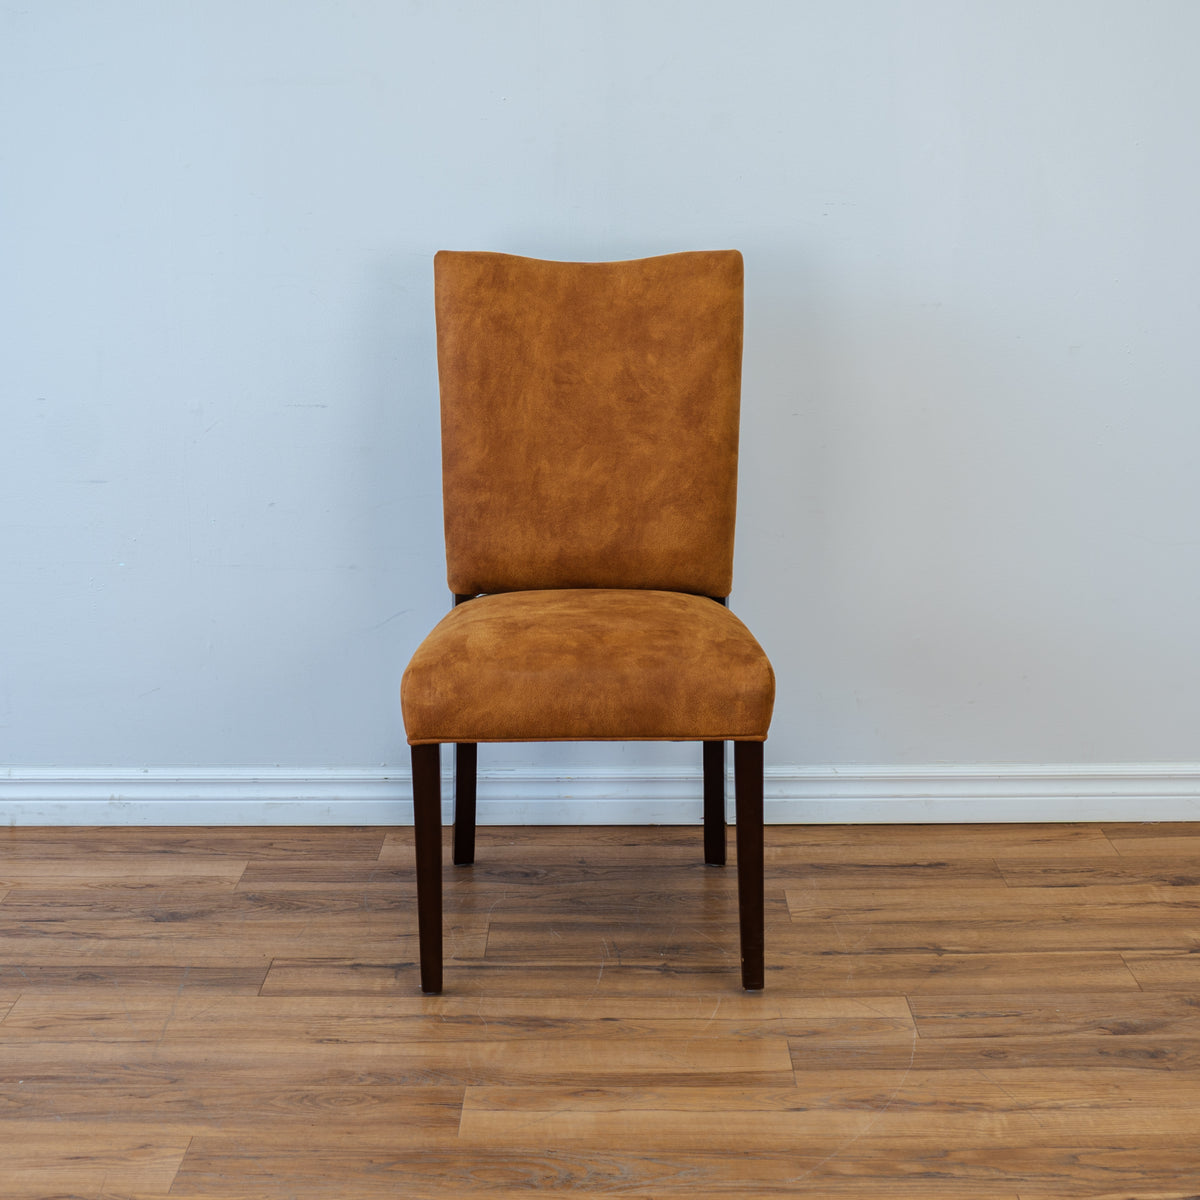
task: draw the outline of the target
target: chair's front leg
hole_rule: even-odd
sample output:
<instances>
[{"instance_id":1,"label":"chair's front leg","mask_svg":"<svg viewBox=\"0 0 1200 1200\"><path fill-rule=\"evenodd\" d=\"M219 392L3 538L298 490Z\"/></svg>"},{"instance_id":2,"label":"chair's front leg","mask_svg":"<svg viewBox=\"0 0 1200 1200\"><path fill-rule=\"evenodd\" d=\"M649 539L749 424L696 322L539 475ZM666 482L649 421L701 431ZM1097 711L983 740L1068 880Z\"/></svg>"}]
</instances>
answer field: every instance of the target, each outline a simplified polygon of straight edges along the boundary
<instances>
[{"instance_id":1,"label":"chair's front leg","mask_svg":"<svg viewBox=\"0 0 1200 1200\"><path fill-rule=\"evenodd\" d=\"M740 933L743 987L748 990L761 990L764 986L764 954L763 743L759 741L737 741L734 750L737 864Z\"/></svg>"},{"instance_id":2,"label":"chair's front leg","mask_svg":"<svg viewBox=\"0 0 1200 1200\"><path fill-rule=\"evenodd\" d=\"M723 866L726 862L725 771L725 743L721 741L704 741L703 746L704 828L704 855L706 864Z\"/></svg>"},{"instance_id":3,"label":"chair's front leg","mask_svg":"<svg viewBox=\"0 0 1200 1200\"><path fill-rule=\"evenodd\" d=\"M442 989L443 957L442 935L442 840L440 758L438 744L411 746L420 966L421 988L425 993L440 993Z\"/></svg>"},{"instance_id":4,"label":"chair's front leg","mask_svg":"<svg viewBox=\"0 0 1200 1200\"><path fill-rule=\"evenodd\" d=\"M453 844L453 864L458 865L473 865L475 854L477 743L456 743L455 748L455 798Z\"/></svg>"}]
</instances>

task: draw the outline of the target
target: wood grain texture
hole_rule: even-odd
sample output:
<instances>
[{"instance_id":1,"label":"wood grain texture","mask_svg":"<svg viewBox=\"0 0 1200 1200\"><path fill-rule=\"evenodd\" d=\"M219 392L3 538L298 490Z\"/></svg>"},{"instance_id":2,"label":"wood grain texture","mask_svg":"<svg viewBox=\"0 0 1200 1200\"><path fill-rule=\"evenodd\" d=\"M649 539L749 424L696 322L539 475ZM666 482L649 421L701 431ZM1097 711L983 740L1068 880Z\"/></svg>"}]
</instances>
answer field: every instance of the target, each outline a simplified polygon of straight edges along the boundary
<instances>
[{"instance_id":1,"label":"wood grain texture","mask_svg":"<svg viewBox=\"0 0 1200 1200\"><path fill-rule=\"evenodd\" d=\"M1162 951L1139 949L1125 952L1122 957L1141 988L1147 991L1160 988L1173 990L1186 989L1193 994L1200 994L1200 946L1194 943L1190 948Z\"/></svg>"},{"instance_id":2,"label":"wood grain texture","mask_svg":"<svg viewBox=\"0 0 1200 1200\"><path fill-rule=\"evenodd\" d=\"M2 830L0 838L0 1193L13 1200L194 1198L471 1197L504 1200L546 1192L666 1197L1022 1200L1096 1196L1166 1200L1200 1195L1200 826L767 827L767 988L754 995L739 988L735 874L704 866L701 829L479 829L476 867L446 869L446 993L419 993L411 830Z\"/></svg>"}]
</instances>

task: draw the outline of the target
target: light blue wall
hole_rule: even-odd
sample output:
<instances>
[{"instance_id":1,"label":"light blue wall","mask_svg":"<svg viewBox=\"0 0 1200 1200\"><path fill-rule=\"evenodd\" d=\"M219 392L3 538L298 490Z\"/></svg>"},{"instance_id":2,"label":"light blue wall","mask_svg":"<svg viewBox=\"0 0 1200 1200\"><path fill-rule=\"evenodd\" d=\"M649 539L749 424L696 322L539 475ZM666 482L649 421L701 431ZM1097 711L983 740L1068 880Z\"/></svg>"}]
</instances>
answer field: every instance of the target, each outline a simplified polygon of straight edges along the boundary
<instances>
[{"instance_id":1,"label":"light blue wall","mask_svg":"<svg viewBox=\"0 0 1200 1200\"><path fill-rule=\"evenodd\" d=\"M770 756L775 763L1145 762L1199 758L1200 473L1196 469L1200 384L1199 6L1189 0L811 0L536 2L43 0L0 4L0 215L3 352L0 364L0 764L36 766L402 766L396 684L409 652L444 609L431 274L437 248L485 248L557 258L617 258L736 245L746 254L748 292L741 503L735 604L775 659L781 687ZM682 762L680 747L503 749L501 762Z\"/></svg>"}]
</instances>

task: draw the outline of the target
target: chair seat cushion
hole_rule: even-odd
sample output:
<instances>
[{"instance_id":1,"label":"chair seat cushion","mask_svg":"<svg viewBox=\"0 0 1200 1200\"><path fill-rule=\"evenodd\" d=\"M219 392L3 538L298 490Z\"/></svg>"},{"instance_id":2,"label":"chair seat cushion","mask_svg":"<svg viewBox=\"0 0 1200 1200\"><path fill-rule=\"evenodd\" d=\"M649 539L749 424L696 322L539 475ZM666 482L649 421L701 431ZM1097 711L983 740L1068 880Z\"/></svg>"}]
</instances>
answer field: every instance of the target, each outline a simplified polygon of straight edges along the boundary
<instances>
[{"instance_id":1,"label":"chair seat cushion","mask_svg":"<svg viewBox=\"0 0 1200 1200\"><path fill-rule=\"evenodd\" d=\"M457 606L435 627L415 653L401 681L403 715L409 743L608 740L763 740L767 736L774 700L774 676L768 659L745 625L725 607L705 597L659 590L529 590L484 596Z\"/></svg>"}]
</instances>

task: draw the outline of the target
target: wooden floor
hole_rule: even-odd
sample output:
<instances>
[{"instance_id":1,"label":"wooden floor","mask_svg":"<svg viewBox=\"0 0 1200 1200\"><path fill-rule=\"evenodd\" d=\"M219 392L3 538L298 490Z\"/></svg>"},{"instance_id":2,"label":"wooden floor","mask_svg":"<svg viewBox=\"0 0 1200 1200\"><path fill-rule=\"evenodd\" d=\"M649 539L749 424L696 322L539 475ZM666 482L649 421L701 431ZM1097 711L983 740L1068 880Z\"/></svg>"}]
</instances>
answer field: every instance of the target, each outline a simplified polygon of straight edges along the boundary
<instances>
[{"instance_id":1,"label":"wooden floor","mask_svg":"<svg viewBox=\"0 0 1200 1200\"><path fill-rule=\"evenodd\" d=\"M734 872L702 866L699 829L480 829L478 866L447 870L448 956L444 997L418 993L411 830L0 830L0 1193L6 1200L192 1198L512 1198L545 1192L646 1198L779 1196L925 1198L1193 1197L1200 1193L1200 825L767 828L767 991L752 996L739 990Z\"/></svg>"}]
</instances>

